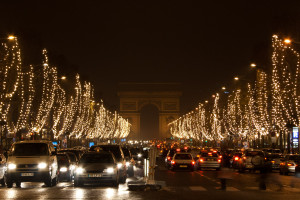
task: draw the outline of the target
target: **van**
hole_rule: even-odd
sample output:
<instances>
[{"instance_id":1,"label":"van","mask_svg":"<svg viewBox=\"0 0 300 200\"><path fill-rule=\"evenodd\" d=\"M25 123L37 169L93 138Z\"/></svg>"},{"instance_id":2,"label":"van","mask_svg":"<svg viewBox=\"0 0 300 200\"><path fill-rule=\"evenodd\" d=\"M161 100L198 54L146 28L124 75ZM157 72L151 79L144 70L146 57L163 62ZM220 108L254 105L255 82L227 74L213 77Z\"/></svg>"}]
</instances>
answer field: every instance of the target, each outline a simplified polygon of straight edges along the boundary
<instances>
[{"instance_id":1,"label":"van","mask_svg":"<svg viewBox=\"0 0 300 200\"><path fill-rule=\"evenodd\" d=\"M17 142L13 144L10 151L8 155L7 164L7 169L5 173L5 181L8 188L11 188L15 182L17 187L21 187L21 182L44 182L46 186L50 187L57 185L58 175L58 167L56 153L55 149L51 141L39 140L31 140L29 141L25 141Z\"/></svg>"}]
</instances>

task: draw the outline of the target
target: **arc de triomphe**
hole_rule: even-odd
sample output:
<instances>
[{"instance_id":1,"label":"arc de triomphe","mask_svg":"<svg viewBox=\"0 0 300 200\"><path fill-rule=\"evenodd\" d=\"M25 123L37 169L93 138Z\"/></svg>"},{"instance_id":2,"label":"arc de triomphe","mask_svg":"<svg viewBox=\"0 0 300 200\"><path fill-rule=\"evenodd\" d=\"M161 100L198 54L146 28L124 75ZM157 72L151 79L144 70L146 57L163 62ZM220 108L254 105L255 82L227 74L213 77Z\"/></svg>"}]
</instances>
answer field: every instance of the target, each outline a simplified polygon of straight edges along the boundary
<instances>
[{"instance_id":1,"label":"arc de triomphe","mask_svg":"<svg viewBox=\"0 0 300 200\"><path fill-rule=\"evenodd\" d=\"M162 139L171 137L168 127L168 123L178 118L180 114L180 98L182 94L181 89L181 83L120 83L119 88L118 95L120 99L120 112L121 116L128 119L132 126L131 128L131 132L129 136L130 139L141 139L140 124L141 109L145 106L151 104L157 107L159 114L159 139Z\"/></svg>"}]
</instances>

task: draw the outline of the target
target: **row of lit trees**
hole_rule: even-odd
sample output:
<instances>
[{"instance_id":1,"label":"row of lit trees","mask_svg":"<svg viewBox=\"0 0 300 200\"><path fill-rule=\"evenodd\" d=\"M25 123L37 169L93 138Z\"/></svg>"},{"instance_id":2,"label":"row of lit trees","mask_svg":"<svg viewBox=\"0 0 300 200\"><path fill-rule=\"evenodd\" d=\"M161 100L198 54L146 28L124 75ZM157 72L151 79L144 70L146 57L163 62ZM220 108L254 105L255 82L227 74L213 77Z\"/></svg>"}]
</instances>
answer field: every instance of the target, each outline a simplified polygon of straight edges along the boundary
<instances>
[{"instance_id":1,"label":"row of lit trees","mask_svg":"<svg viewBox=\"0 0 300 200\"><path fill-rule=\"evenodd\" d=\"M93 94L94 93L93 86L88 82L81 83L79 75L76 76L76 81L74 85L67 89L63 89L62 85L58 76L57 69L49 64L46 50L43 50L43 61L41 66L34 67L32 66L25 66L22 64L20 48L16 37L10 36L7 41L1 44L0 55L0 113L1 129L3 134L15 135L20 132L31 134L29 133L51 132L56 139L62 136L73 136L77 138L85 137L90 138L126 138L130 131L130 126L129 122L116 113L112 113L103 107L103 102L95 102Z\"/></svg>"},{"instance_id":2,"label":"row of lit trees","mask_svg":"<svg viewBox=\"0 0 300 200\"><path fill-rule=\"evenodd\" d=\"M292 126L299 127L300 111L299 103L300 97L299 63L300 65L299 53L293 49L289 41L285 42L275 34L272 39L272 65L269 72L258 68L254 63L250 65L257 68L255 81L249 81L245 84L239 84L239 87L235 86L234 90L230 92L224 87L222 88L223 92L214 94L213 101L202 103L193 111L183 116L169 124L170 131L173 136L181 138L191 138L199 140L221 141L225 139L242 138L252 141L270 134L276 137L286 136ZM242 82L237 76L234 80Z\"/></svg>"}]
</instances>

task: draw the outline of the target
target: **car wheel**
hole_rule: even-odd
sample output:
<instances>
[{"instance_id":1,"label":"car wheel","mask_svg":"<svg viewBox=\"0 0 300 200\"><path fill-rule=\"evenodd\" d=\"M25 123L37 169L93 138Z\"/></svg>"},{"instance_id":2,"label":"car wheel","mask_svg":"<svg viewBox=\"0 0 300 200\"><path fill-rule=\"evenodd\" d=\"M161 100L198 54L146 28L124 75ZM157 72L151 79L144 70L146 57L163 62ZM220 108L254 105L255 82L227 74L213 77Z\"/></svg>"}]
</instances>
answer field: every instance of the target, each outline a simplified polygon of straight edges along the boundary
<instances>
[{"instance_id":1,"label":"car wheel","mask_svg":"<svg viewBox=\"0 0 300 200\"><path fill-rule=\"evenodd\" d=\"M52 179L52 186L56 186L58 181L58 177L56 175L56 177Z\"/></svg>"},{"instance_id":2,"label":"car wheel","mask_svg":"<svg viewBox=\"0 0 300 200\"><path fill-rule=\"evenodd\" d=\"M44 182L47 187L52 187L52 180L50 176L49 176L45 182Z\"/></svg>"},{"instance_id":3,"label":"car wheel","mask_svg":"<svg viewBox=\"0 0 300 200\"><path fill-rule=\"evenodd\" d=\"M16 182L16 187L20 187L19 188L21 187L21 182L19 181Z\"/></svg>"},{"instance_id":4,"label":"car wheel","mask_svg":"<svg viewBox=\"0 0 300 200\"><path fill-rule=\"evenodd\" d=\"M3 186L5 186L5 182L4 177L0 180L0 184Z\"/></svg>"},{"instance_id":5,"label":"car wheel","mask_svg":"<svg viewBox=\"0 0 300 200\"><path fill-rule=\"evenodd\" d=\"M116 181L115 179L112 183L112 186L118 188L119 184L119 182L117 178Z\"/></svg>"},{"instance_id":6,"label":"car wheel","mask_svg":"<svg viewBox=\"0 0 300 200\"><path fill-rule=\"evenodd\" d=\"M5 182L7 186L7 188L12 188L13 184L13 181L7 178L5 178Z\"/></svg>"},{"instance_id":7,"label":"car wheel","mask_svg":"<svg viewBox=\"0 0 300 200\"><path fill-rule=\"evenodd\" d=\"M83 182L78 180L79 179L74 179L74 187L78 187L83 185Z\"/></svg>"}]
</instances>

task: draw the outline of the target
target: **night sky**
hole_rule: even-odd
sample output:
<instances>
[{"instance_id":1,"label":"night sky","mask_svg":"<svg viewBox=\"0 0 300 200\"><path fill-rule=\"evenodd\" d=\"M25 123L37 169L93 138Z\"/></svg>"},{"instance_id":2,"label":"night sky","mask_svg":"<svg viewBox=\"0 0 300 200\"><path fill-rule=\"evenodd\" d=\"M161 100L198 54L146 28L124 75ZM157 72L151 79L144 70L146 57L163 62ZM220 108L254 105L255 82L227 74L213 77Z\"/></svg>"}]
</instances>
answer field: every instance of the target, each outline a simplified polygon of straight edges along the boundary
<instances>
[{"instance_id":1,"label":"night sky","mask_svg":"<svg viewBox=\"0 0 300 200\"><path fill-rule=\"evenodd\" d=\"M144 0L134 1L105 1L95 0L75 1L62 0L56 1L27 0L0 1L0 33L3 38L12 33L19 37L25 64L41 64L41 55L42 48L47 48L50 55L50 62L57 66L60 72L70 76L77 71L84 79L92 82L96 90L96 97L103 98L112 110L118 108L117 86L119 82L181 82L183 87L182 108L183 113L193 109L198 103L207 99L224 85L230 85L234 76L247 73L249 63L254 62L266 66L270 65L271 36L275 33L291 37L296 40L300 41L300 1L282 1L268 0L252 1L248 0L228 1L162 1L148 1Z\"/></svg>"}]
</instances>

